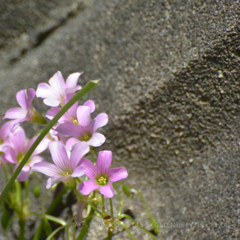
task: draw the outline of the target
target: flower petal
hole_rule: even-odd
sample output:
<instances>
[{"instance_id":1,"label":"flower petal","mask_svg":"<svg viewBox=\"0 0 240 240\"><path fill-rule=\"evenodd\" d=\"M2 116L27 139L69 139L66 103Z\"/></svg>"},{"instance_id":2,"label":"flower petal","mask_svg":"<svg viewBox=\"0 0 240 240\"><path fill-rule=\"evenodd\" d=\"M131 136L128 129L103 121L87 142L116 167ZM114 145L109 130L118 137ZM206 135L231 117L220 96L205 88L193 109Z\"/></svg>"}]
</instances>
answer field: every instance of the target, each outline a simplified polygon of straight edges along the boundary
<instances>
[{"instance_id":1,"label":"flower petal","mask_svg":"<svg viewBox=\"0 0 240 240\"><path fill-rule=\"evenodd\" d=\"M85 172L85 168L81 166L78 166L78 167L74 169L73 173L70 175L73 177L79 177L83 176Z\"/></svg>"},{"instance_id":2,"label":"flower petal","mask_svg":"<svg viewBox=\"0 0 240 240\"><path fill-rule=\"evenodd\" d=\"M54 164L44 161L40 162L39 162L33 165L32 170L35 171L40 172L50 177L54 177L54 176L58 175L59 169Z\"/></svg>"},{"instance_id":3,"label":"flower petal","mask_svg":"<svg viewBox=\"0 0 240 240\"><path fill-rule=\"evenodd\" d=\"M86 159L83 159L82 164L81 162L81 166L85 168L86 169L85 173L87 177L88 176L91 180L95 181L96 176L100 173L99 172L94 164L90 161Z\"/></svg>"},{"instance_id":4,"label":"flower petal","mask_svg":"<svg viewBox=\"0 0 240 240\"><path fill-rule=\"evenodd\" d=\"M8 136L9 134L12 130L15 124L15 121L9 121L4 124L3 125L0 130L0 139L5 140Z\"/></svg>"},{"instance_id":5,"label":"flower petal","mask_svg":"<svg viewBox=\"0 0 240 240\"><path fill-rule=\"evenodd\" d=\"M79 185L79 190L83 195L87 195L91 193L93 191L99 188L99 186L94 182L96 181L88 180L83 182L82 182L80 186Z\"/></svg>"},{"instance_id":6,"label":"flower petal","mask_svg":"<svg viewBox=\"0 0 240 240\"><path fill-rule=\"evenodd\" d=\"M80 126L87 126L91 124L91 114L90 110L91 111L90 107L86 106L79 106L77 110L77 116L78 122Z\"/></svg>"},{"instance_id":7,"label":"flower petal","mask_svg":"<svg viewBox=\"0 0 240 240\"><path fill-rule=\"evenodd\" d=\"M64 172L71 172L72 170L69 159L67 155L67 153L64 146L62 142L56 141L55 142L51 142L49 145L49 149L52 157L52 159L58 168L62 170Z\"/></svg>"},{"instance_id":8,"label":"flower petal","mask_svg":"<svg viewBox=\"0 0 240 240\"><path fill-rule=\"evenodd\" d=\"M119 167L121 168L114 168L109 170L108 172L109 176L109 180L112 182L115 182L125 178L127 178L128 174L126 169L123 167Z\"/></svg>"},{"instance_id":9,"label":"flower petal","mask_svg":"<svg viewBox=\"0 0 240 240\"><path fill-rule=\"evenodd\" d=\"M100 151L98 155L97 161L96 162L96 166L99 172L103 173L107 173L109 169L110 165L112 161L112 152L107 150L103 151Z\"/></svg>"},{"instance_id":10,"label":"flower petal","mask_svg":"<svg viewBox=\"0 0 240 240\"><path fill-rule=\"evenodd\" d=\"M70 162L73 169L75 169L77 165L78 165L80 161L90 150L90 149L88 144L84 142L82 142L75 144L71 154L70 158Z\"/></svg>"},{"instance_id":11,"label":"flower petal","mask_svg":"<svg viewBox=\"0 0 240 240\"><path fill-rule=\"evenodd\" d=\"M35 90L31 88L27 90L27 89L19 91L16 95L16 98L19 104L23 109L28 110L29 107L31 107L32 101L35 96Z\"/></svg>"},{"instance_id":12,"label":"flower petal","mask_svg":"<svg viewBox=\"0 0 240 240\"><path fill-rule=\"evenodd\" d=\"M66 85L63 77L61 72L59 71L57 71L49 81L49 83L52 88L56 93L59 98L58 100L61 100L61 98L65 98L65 93Z\"/></svg>"},{"instance_id":13,"label":"flower petal","mask_svg":"<svg viewBox=\"0 0 240 240\"><path fill-rule=\"evenodd\" d=\"M80 76L82 73L76 72L77 73L73 73L69 75L66 81L66 86L68 89L75 88L77 85L78 80Z\"/></svg>"},{"instance_id":14,"label":"flower petal","mask_svg":"<svg viewBox=\"0 0 240 240\"><path fill-rule=\"evenodd\" d=\"M5 120L5 118L10 119L17 119L21 120L25 119L25 118L27 115L27 110L25 110L21 108L12 108L8 110L5 115L4 118Z\"/></svg>"},{"instance_id":15,"label":"flower petal","mask_svg":"<svg viewBox=\"0 0 240 240\"><path fill-rule=\"evenodd\" d=\"M51 98L45 98L43 101L45 105L49 106L56 107L60 104L60 100L58 100Z\"/></svg>"},{"instance_id":16,"label":"flower petal","mask_svg":"<svg viewBox=\"0 0 240 240\"><path fill-rule=\"evenodd\" d=\"M90 140L87 142L90 146L97 147L101 146L105 141L106 139L104 135L100 133L93 133L93 134Z\"/></svg>"},{"instance_id":17,"label":"flower petal","mask_svg":"<svg viewBox=\"0 0 240 240\"><path fill-rule=\"evenodd\" d=\"M105 126L108 122L108 115L105 113L101 113L99 114L98 114L94 120L93 128L93 132L94 132L99 128Z\"/></svg>"},{"instance_id":18,"label":"flower petal","mask_svg":"<svg viewBox=\"0 0 240 240\"><path fill-rule=\"evenodd\" d=\"M80 140L79 140L75 138L72 138L68 139L65 145L66 150L68 151L72 151L72 149L75 144L80 143Z\"/></svg>"},{"instance_id":19,"label":"flower petal","mask_svg":"<svg viewBox=\"0 0 240 240\"><path fill-rule=\"evenodd\" d=\"M100 186L100 193L102 194L107 198L112 198L114 196L114 192L113 188L112 183L110 183L104 186Z\"/></svg>"},{"instance_id":20,"label":"flower petal","mask_svg":"<svg viewBox=\"0 0 240 240\"><path fill-rule=\"evenodd\" d=\"M78 138L82 133L81 127L80 127L74 123L69 121L67 122L62 123L57 126L56 131L64 135L70 136L76 138Z\"/></svg>"},{"instance_id":21,"label":"flower petal","mask_svg":"<svg viewBox=\"0 0 240 240\"><path fill-rule=\"evenodd\" d=\"M47 112L45 116L49 119L52 120L55 116L61 109L62 108L57 107L54 107L50 108ZM59 121L61 118L58 120Z\"/></svg>"},{"instance_id":22,"label":"flower petal","mask_svg":"<svg viewBox=\"0 0 240 240\"><path fill-rule=\"evenodd\" d=\"M25 133L22 127L18 127L14 133L9 135L10 140L12 143L14 149L16 153L17 154L21 152L22 154L25 153L26 153L26 138Z\"/></svg>"},{"instance_id":23,"label":"flower petal","mask_svg":"<svg viewBox=\"0 0 240 240\"><path fill-rule=\"evenodd\" d=\"M86 101L83 105L84 106L88 106L90 109L90 113L94 112L95 110L95 103L91 100Z\"/></svg>"},{"instance_id":24,"label":"flower petal","mask_svg":"<svg viewBox=\"0 0 240 240\"><path fill-rule=\"evenodd\" d=\"M39 99L39 97L42 98L50 98L50 99L52 98L53 99L57 97L55 92L53 90L51 86L50 86L46 83L40 83L37 88L36 93L36 95Z\"/></svg>"},{"instance_id":25,"label":"flower petal","mask_svg":"<svg viewBox=\"0 0 240 240\"><path fill-rule=\"evenodd\" d=\"M18 178L18 180L21 182L23 182L27 180L29 176L30 171L23 171L23 170L19 173Z\"/></svg>"},{"instance_id":26,"label":"flower petal","mask_svg":"<svg viewBox=\"0 0 240 240\"><path fill-rule=\"evenodd\" d=\"M48 179L47 181L46 188L49 189L50 188L55 184L62 180L64 177L57 175L59 176L55 176L53 177Z\"/></svg>"}]
</instances>

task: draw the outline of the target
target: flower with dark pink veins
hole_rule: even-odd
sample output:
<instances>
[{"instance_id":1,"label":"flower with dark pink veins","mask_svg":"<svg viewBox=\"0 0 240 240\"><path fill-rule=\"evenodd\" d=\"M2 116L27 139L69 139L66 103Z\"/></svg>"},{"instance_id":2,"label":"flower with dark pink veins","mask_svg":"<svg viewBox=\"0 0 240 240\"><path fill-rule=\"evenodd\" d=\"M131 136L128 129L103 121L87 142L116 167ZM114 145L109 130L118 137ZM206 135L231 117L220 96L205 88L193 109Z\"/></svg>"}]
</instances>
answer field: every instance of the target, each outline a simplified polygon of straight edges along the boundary
<instances>
[{"instance_id":1,"label":"flower with dark pink veins","mask_svg":"<svg viewBox=\"0 0 240 240\"><path fill-rule=\"evenodd\" d=\"M20 91L16 94L16 98L21 108L12 108L7 111L4 117L4 119L16 119L15 124L22 122L27 121L34 123L44 124L47 122L46 121L42 116L40 113L38 113L32 105L32 102L35 96L35 90L30 88L29 90L25 89Z\"/></svg>"},{"instance_id":2,"label":"flower with dark pink veins","mask_svg":"<svg viewBox=\"0 0 240 240\"><path fill-rule=\"evenodd\" d=\"M85 142L89 145L94 147L98 147L102 145L105 141L105 137L103 134L99 133L96 132L98 128L102 127L106 125L108 121L108 115L105 113L101 113L98 115L96 117L92 122L91 117L91 113L95 110L95 106L92 101L91 104L87 105L79 106L76 113L77 119L73 119L73 121L66 121L62 123L60 123L55 130L61 134L72 137L67 141L66 146L69 150L75 144L79 142Z\"/></svg>"},{"instance_id":3,"label":"flower with dark pink veins","mask_svg":"<svg viewBox=\"0 0 240 240\"><path fill-rule=\"evenodd\" d=\"M4 152L3 157L4 161L11 163L16 165L16 167L18 166L20 162L21 162L28 151L37 138L37 136L33 138L29 141L26 137L25 133L22 127L18 126L14 132L9 135L9 142L11 143L4 147ZM27 180L30 173L32 167L35 163L40 162L44 160L41 156L37 155L39 154L46 150L50 141L49 139L45 138L44 138L37 147L34 151L29 159L22 169L18 177L18 181L23 181Z\"/></svg>"},{"instance_id":4,"label":"flower with dark pink veins","mask_svg":"<svg viewBox=\"0 0 240 240\"><path fill-rule=\"evenodd\" d=\"M89 194L93 191L97 189L100 189L100 193L104 195L104 196L108 198L112 198L114 194L112 183L118 181L127 177L129 175L124 167L109 169L112 159L112 152L110 151L104 150L106 151L100 151L97 159L96 166L90 161L86 159L83 160L82 165L86 170L85 174L91 179L83 182L82 182L79 188L80 192L84 195L88 195Z\"/></svg>"},{"instance_id":5,"label":"flower with dark pink veins","mask_svg":"<svg viewBox=\"0 0 240 240\"><path fill-rule=\"evenodd\" d=\"M64 79L61 72L59 70L58 72L54 74L52 78L49 80L49 84L44 83L40 83L37 88L36 92L36 96L42 98L44 98L43 103L49 106L55 107L59 106L59 103L62 107L65 103L65 99L68 94L71 94L81 89L81 86L77 85L77 82L79 78L82 73L77 72L69 75L65 83Z\"/></svg>"},{"instance_id":6,"label":"flower with dark pink veins","mask_svg":"<svg viewBox=\"0 0 240 240\"><path fill-rule=\"evenodd\" d=\"M70 160L66 150L62 142L57 141L49 143L49 148L54 164L44 161L37 163L33 166L33 171L40 172L50 177L47 181L46 189L48 189L60 181L64 182L67 186L71 187L75 187L75 182L74 177L81 177L85 172L85 168L81 164L81 160L89 151L89 146L85 143L80 143L75 145L71 153Z\"/></svg>"}]
</instances>

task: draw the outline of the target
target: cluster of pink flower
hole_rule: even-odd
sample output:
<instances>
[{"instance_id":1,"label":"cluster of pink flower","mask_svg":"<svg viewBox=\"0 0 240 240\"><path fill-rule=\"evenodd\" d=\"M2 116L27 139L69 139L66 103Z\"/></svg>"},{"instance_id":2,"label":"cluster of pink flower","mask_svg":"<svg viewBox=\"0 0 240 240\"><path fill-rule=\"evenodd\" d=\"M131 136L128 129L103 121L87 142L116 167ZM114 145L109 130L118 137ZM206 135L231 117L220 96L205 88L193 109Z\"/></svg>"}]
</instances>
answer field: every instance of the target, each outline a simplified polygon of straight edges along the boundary
<instances>
[{"instance_id":1,"label":"cluster of pink flower","mask_svg":"<svg viewBox=\"0 0 240 240\"><path fill-rule=\"evenodd\" d=\"M90 100L81 105L77 102L60 118L57 124L50 132L51 137L45 137L35 150L28 161L23 168L18 177L19 181L24 181L28 178L31 171L37 171L49 176L46 187L49 188L60 181L71 187L75 186L74 178L83 176L84 174L90 179L80 183L79 190L83 195L87 195L98 188L106 198L111 198L114 194L112 183L120 180L126 178L128 174L125 168L119 168L109 169L112 159L112 152L107 150L99 152L95 166L91 161L83 158L90 150L90 146L95 147L99 147L105 142L105 138L103 134L96 132L99 128L105 126L108 121L108 115L104 113L99 113L92 122L91 115L95 109L94 101ZM81 73L74 73L70 75L65 82L61 73L59 71L49 80L49 84L43 83L39 84L36 91L34 89L22 90L17 93L16 97L21 108L12 108L6 112L4 119L12 119L3 125L0 130L0 147L2 163L9 163L13 164L17 167L37 137L30 140L26 138L24 130L19 124L25 121L35 123L42 123L46 122L45 118L33 108L32 103L35 96L43 99L44 104L51 107L45 115L50 121L75 94L75 92L82 88L77 83ZM52 157L53 163L47 162L38 154L49 148Z\"/></svg>"}]
</instances>

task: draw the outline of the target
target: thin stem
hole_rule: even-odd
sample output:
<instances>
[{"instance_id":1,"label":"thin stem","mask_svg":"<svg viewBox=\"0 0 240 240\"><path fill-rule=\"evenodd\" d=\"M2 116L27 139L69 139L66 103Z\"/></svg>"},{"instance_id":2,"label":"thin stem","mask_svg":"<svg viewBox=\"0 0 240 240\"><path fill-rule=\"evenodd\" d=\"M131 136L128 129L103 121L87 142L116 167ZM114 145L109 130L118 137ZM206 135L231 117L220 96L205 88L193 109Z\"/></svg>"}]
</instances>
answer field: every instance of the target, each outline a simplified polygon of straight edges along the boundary
<instances>
[{"instance_id":1,"label":"thin stem","mask_svg":"<svg viewBox=\"0 0 240 240\"><path fill-rule=\"evenodd\" d=\"M89 229L91 222L93 218L94 215L95 217L95 211L92 207L89 215L89 216L84 223L84 224L81 230L79 236L78 234L77 240L81 240L85 239L85 237Z\"/></svg>"},{"instance_id":2,"label":"thin stem","mask_svg":"<svg viewBox=\"0 0 240 240\"><path fill-rule=\"evenodd\" d=\"M124 223L120 221L119 223L120 223L128 234L131 240L134 240L134 238L129 230Z\"/></svg>"},{"instance_id":3,"label":"thin stem","mask_svg":"<svg viewBox=\"0 0 240 240\"><path fill-rule=\"evenodd\" d=\"M113 207L112 200L113 199L109 198L110 205L111 215L112 220L113 218Z\"/></svg>"},{"instance_id":4,"label":"thin stem","mask_svg":"<svg viewBox=\"0 0 240 240\"><path fill-rule=\"evenodd\" d=\"M33 152L52 127L53 127L64 113L76 102L80 99L87 93L93 89L95 87L99 80L95 80L97 81L91 81L87 84L78 92L76 94L57 114L56 115L49 123L41 133L33 144L30 148L17 168L6 185L2 192L0 196L0 206L2 202L5 198L6 198L7 194L14 182L14 181L17 177L21 171L23 167L31 156Z\"/></svg>"},{"instance_id":5,"label":"thin stem","mask_svg":"<svg viewBox=\"0 0 240 240\"><path fill-rule=\"evenodd\" d=\"M52 213L60 203L62 200L63 196L68 190L68 189L65 185L64 187L54 200L52 202L48 208L46 212L46 214L52 214ZM33 240L39 240L42 234L44 225L44 221L42 219L41 221L34 236ZM41 208L44 209L44 207Z\"/></svg>"},{"instance_id":6,"label":"thin stem","mask_svg":"<svg viewBox=\"0 0 240 240\"><path fill-rule=\"evenodd\" d=\"M117 188L115 183L113 183L113 187L117 193L119 200L119 205L118 216L120 216L122 212L123 202L122 197L118 189L119 188Z\"/></svg>"},{"instance_id":7,"label":"thin stem","mask_svg":"<svg viewBox=\"0 0 240 240\"><path fill-rule=\"evenodd\" d=\"M121 218L126 218L133 222L136 226L142 230L150 236L155 240L158 240L155 236L146 229L143 227L137 222L128 215L124 214L120 215L123 217Z\"/></svg>"},{"instance_id":8,"label":"thin stem","mask_svg":"<svg viewBox=\"0 0 240 240\"><path fill-rule=\"evenodd\" d=\"M66 227L64 226L62 226L58 228L49 235L46 240L52 240L55 234L56 234L60 231Z\"/></svg>"},{"instance_id":9,"label":"thin stem","mask_svg":"<svg viewBox=\"0 0 240 240\"><path fill-rule=\"evenodd\" d=\"M103 218L104 218L103 212L102 214L90 201L85 200L84 196L82 196L78 190L74 189L73 190L79 200L84 202L89 205Z\"/></svg>"},{"instance_id":10,"label":"thin stem","mask_svg":"<svg viewBox=\"0 0 240 240\"><path fill-rule=\"evenodd\" d=\"M63 226L66 226L67 224L65 221L59 218L46 214L45 216L47 220L49 220L57 223Z\"/></svg>"},{"instance_id":11,"label":"thin stem","mask_svg":"<svg viewBox=\"0 0 240 240\"><path fill-rule=\"evenodd\" d=\"M5 164L0 160L2 169L3 169L4 174L6 182L8 182L8 176Z\"/></svg>"},{"instance_id":12,"label":"thin stem","mask_svg":"<svg viewBox=\"0 0 240 240\"><path fill-rule=\"evenodd\" d=\"M112 232L109 228L108 230L108 233L107 240L112 240L113 234L113 230Z\"/></svg>"},{"instance_id":13,"label":"thin stem","mask_svg":"<svg viewBox=\"0 0 240 240\"><path fill-rule=\"evenodd\" d=\"M105 206L104 199L104 195L101 195L102 199L102 211L105 215Z\"/></svg>"}]
</instances>

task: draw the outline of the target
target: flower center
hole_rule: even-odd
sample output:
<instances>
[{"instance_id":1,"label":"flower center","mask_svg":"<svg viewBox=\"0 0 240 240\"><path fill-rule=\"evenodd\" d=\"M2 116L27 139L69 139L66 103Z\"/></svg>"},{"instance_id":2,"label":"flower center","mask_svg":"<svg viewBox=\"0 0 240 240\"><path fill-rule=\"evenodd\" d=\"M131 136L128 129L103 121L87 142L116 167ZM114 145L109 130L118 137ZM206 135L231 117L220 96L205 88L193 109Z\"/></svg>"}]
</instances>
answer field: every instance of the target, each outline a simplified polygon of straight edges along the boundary
<instances>
[{"instance_id":1,"label":"flower center","mask_svg":"<svg viewBox=\"0 0 240 240\"><path fill-rule=\"evenodd\" d=\"M81 136L80 137L80 141L85 141L86 142L90 140L92 136L92 133L87 133Z\"/></svg>"},{"instance_id":2,"label":"flower center","mask_svg":"<svg viewBox=\"0 0 240 240\"><path fill-rule=\"evenodd\" d=\"M74 119L71 121L77 125L79 125L77 120L75 119Z\"/></svg>"},{"instance_id":3,"label":"flower center","mask_svg":"<svg viewBox=\"0 0 240 240\"><path fill-rule=\"evenodd\" d=\"M65 177L69 175L69 172L65 172L63 173L64 177Z\"/></svg>"},{"instance_id":4,"label":"flower center","mask_svg":"<svg viewBox=\"0 0 240 240\"><path fill-rule=\"evenodd\" d=\"M101 186L107 185L109 181L109 180L108 176L101 175L98 177L97 177L96 181L97 179L97 184Z\"/></svg>"}]
</instances>

